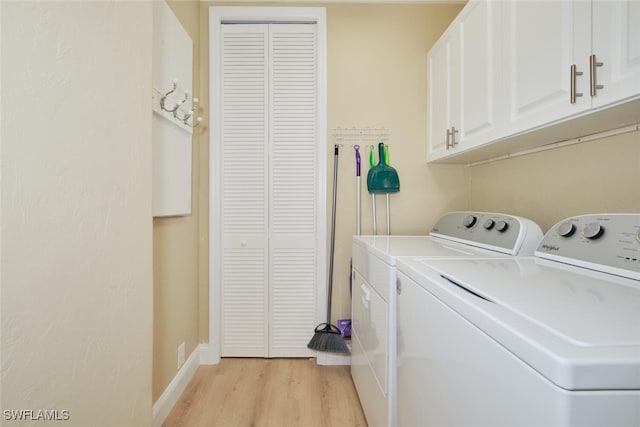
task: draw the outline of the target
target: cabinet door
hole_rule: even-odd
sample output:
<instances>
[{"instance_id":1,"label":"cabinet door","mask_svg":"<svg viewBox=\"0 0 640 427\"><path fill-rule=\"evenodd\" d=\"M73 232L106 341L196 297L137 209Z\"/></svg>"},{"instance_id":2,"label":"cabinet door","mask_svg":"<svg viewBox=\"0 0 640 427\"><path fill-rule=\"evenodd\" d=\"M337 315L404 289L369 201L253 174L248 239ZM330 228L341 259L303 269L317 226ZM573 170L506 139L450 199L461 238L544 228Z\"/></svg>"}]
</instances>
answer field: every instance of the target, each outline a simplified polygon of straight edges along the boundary
<instances>
[{"instance_id":1,"label":"cabinet door","mask_svg":"<svg viewBox=\"0 0 640 427\"><path fill-rule=\"evenodd\" d=\"M503 98L500 78L501 70L501 25L500 18L501 2L474 1L469 3L460 16L457 28L459 41L459 56L456 60L460 62L459 107L459 116L453 120L453 125L460 131L456 136L457 150L466 149L487 142L496 137L497 125L501 120Z\"/></svg>"},{"instance_id":2,"label":"cabinet door","mask_svg":"<svg viewBox=\"0 0 640 427\"><path fill-rule=\"evenodd\" d=\"M447 154L446 142L447 138L447 130L454 126L452 118L457 117L459 98L458 94L459 84L459 68L457 55L457 31L449 30L444 34L429 52L427 57L428 89L428 147L427 160L434 160Z\"/></svg>"},{"instance_id":3,"label":"cabinet door","mask_svg":"<svg viewBox=\"0 0 640 427\"><path fill-rule=\"evenodd\" d=\"M501 38L500 3L481 1L472 1L466 6L447 31L430 52L428 57L429 87L429 160L434 160L489 141L497 137L499 129L497 123L504 121L503 92L501 85ZM447 149L447 139L455 144ZM447 132L456 130L452 136L447 136Z\"/></svg>"},{"instance_id":4,"label":"cabinet door","mask_svg":"<svg viewBox=\"0 0 640 427\"><path fill-rule=\"evenodd\" d=\"M595 68L596 83L604 87L601 89L597 89L592 101L594 107L600 107L640 95L640 4L637 0L615 1L609 1L595 0L593 4L593 53L598 61L604 65Z\"/></svg>"},{"instance_id":5,"label":"cabinet door","mask_svg":"<svg viewBox=\"0 0 640 427\"><path fill-rule=\"evenodd\" d=\"M508 96L508 133L512 134L531 129L577 114L590 108L588 63L590 47L590 3L583 1L542 2L534 1L503 2L504 42L504 67ZM570 101L571 85L571 64L577 65L577 71L584 74L576 77L576 92L583 94L572 105Z\"/></svg>"}]
</instances>

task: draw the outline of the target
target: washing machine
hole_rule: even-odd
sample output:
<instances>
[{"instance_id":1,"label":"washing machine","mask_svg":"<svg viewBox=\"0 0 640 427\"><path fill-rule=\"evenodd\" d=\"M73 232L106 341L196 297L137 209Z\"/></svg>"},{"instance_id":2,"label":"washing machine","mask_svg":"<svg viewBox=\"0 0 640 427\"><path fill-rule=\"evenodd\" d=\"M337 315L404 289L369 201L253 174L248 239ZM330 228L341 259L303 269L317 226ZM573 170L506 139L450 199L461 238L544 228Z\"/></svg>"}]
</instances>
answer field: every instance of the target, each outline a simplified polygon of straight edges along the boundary
<instances>
[{"instance_id":1,"label":"washing machine","mask_svg":"<svg viewBox=\"0 0 640 427\"><path fill-rule=\"evenodd\" d=\"M428 236L355 236L353 240L352 315L352 343L351 372L369 427L396 427L396 259L402 256L421 256L435 259L486 258L509 257L520 254L532 255L543 234L538 225L528 219L499 213L469 212L452 212L446 214L436 222Z\"/></svg>"},{"instance_id":2,"label":"washing machine","mask_svg":"<svg viewBox=\"0 0 640 427\"><path fill-rule=\"evenodd\" d=\"M558 223L547 232L533 256L524 257L446 260L414 257L398 259L398 425L404 427L480 427L640 427L640 214L599 214L572 217Z\"/></svg>"}]
</instances>

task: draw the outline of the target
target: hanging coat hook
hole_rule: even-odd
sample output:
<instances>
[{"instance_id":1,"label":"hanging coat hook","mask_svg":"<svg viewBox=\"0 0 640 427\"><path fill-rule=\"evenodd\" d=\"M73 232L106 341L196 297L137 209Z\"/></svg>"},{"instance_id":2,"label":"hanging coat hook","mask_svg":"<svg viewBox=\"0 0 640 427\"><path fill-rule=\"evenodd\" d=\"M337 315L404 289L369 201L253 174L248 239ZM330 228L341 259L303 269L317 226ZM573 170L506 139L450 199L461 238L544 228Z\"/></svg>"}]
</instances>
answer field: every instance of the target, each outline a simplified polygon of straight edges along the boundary
<instances>
[{"instance_id":1,"label":"hanging coat hook","mask_svg":"<svg viewBox=\"0 0 640 427\"><path fill-rule=\"evenodd\" d=\"M189 119L185 120L184 124L191 127L192 128L194 128L201 124L202 120L203 120L202 117L197 117L197 118L194 124L190 124L188 121L188 120Z\"/></svg>"},{"instance_id":2,"label":"hanging coat hook","mask_svg":"<svg viewBox=\"0 0 640 427\"><path fill-rule=\"evenodd\" d=\"M161 109L168 112L172 112L174 110L172 110L165 108L165 102L168 96L174 92L177 88L178 83L177 79L174 79L172 83L172 89L163 95L160 100L160 105Z\"/></svg>"},{"instance_id":3,"label":"hanging coat hook","mask_svg":"<svg viewBox=\"0 0 640 427\"><path fill-rule=\"evenodd\" d=\"M189 96L189 92L185 90L185 94L183 99L177 102L175 106L172 110L167 110L172 113L173 113L174 118L177 118L177 112L180 107L183 104L188 100Z\"/></svg>"},{"instance_id":4,"label":"hanging coat hook","mask_svg":"<svg viewBox=\"0 0 640 427\"><path fill-rule=\"evenodd\" d=\"M185 114L182 118L178 117L177 118L183 121L184 124L188 124L188 120L193 116L194 112L198 109L199 99L197 98L193 98L193 105L191 110Z\"/></svg>"}]
</instances>

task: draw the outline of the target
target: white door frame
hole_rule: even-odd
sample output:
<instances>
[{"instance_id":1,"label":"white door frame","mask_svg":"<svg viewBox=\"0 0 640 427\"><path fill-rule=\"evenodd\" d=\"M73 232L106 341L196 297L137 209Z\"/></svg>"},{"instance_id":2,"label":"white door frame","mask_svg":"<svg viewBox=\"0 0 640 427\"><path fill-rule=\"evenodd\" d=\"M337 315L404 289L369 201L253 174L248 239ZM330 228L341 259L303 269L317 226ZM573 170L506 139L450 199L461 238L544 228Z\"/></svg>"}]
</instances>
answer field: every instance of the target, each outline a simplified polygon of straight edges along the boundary
<instances>
[{"instance_id":1,"label":"white door frame","mask_svg":"<svg viewBox=\"0 0 640 427\"><path fill-rule=\"evenodd\" d=\"M220 53L218 47L222 23L230 21L247 22L259 21L294 22L315 22L317 26L318 72L317 78L318 110L317 136L318 144L316 156L318 172L319 203L317 217L316 235L318 236L317 257L321 266L317 271L317 294L320 298L317 307L317 324L325 320L326 304L326 239L327 232L326 199L326 169L327 165L326 130L327 115L326 110L326 9L315 7L209 7L209 43L210 65L209 73L210 89L210 139L209 178L210 182L209 195L209 227L210 231L209 248L209 346L201 355L201 364L218 364L221 356L221 282L220 271L221 249L220 245L221 227L220 221L221 203L220 197L221 167L220 131L221 127L221 82L218 74L213 71L220 69ZM313 330L309 330L309 338L313 337Z\"/></svg>"}]
</instances>

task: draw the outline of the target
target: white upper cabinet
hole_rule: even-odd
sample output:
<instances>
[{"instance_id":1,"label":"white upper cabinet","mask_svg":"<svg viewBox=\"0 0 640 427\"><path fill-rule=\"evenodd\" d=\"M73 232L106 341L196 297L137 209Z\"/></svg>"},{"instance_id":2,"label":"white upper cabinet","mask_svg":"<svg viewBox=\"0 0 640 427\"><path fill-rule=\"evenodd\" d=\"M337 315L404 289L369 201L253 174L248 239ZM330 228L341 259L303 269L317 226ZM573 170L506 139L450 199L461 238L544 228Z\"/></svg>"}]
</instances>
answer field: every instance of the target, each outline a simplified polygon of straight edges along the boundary
<instances>
[{"instance_id":1,"label":"white upper cabinet","mask_svg":"<svg viewBox=\"0 0 640 427\"><path fill-rule=\"evenodd\" d=\"M470 147L484 142L496 134L496 123L501 122L504 109L503 96L501 84L501 50L500 45L502 37L500 23L501 6L499 2L472 2L462 15L458 25L460 43L459 52L460 69L459 108L459 144Z\"/></svg>"},{"instance_id":2,"label":"white upper cabinet","mask_svg":"<svg viewBox=\"0 0 640 427\"><path fill-rule=\"evenodd\" d=\"M495 136L495 124L502 111L500 80L500 30L499 3L472 1L460 14L445 34L428 54L428 84L429 102L428 106L429 136L431 143L428 153L428 159L433 160L484 142Z\"/></svg>"},{"instance_id":3,"label":"white upper cabinet","mask_svg":"<svg viewBox=\"0 0 640 427\"><path fill-rule=\"evenodd\" d=\"M593 61L603 64L593 68L594 80L593 107L602 107L640 94L640 0L629 0L625 1L593 1ZM595 85L601 85L603 88L596 88Z\"/></svg>"},{"instance_id":4,"label":"white upper cabinet","mask_svg":"<svg viewBox=\"0 0 640 427\"><path fill-rule=\"evenodd\" d=\"M512 1L503 3L503 26L506 34L503 47L504 55L504 73L508 96L508 120L506 133L513 133L545 124L561 118L577 114L590 108L588 65L590 45L590 3L583 1L572 2L568 1L541 2L536 1Z\"/></svg>"},{"instance_id":5,"label":"white upper cabinet","mask_svg":"<svg viewBox=\"0 0 640 427\"><path fill-rule=\"evenodd\" d=\"M459 83L458 64L454 59L457 55L457 32L447 32L438 42L430 52L427 58L428 78L428 120L429 124L428 137L430 142L428 155L430 159L445 156L450 146L450 133L458 114L458 98L457 94Z\"/></svg>"},{"instance_id":6,"label":"white upper cabinet","mask_svg":"<svg viewBox=\"0 0 640 427\"><path fill-rule=\"evenodd\" d=\"M508 1L471 0L428 54L428 161L457 162L463 163L482 160L551 143L638 123L640 100L640 0Z\"/></svg>"}]
</instances>

